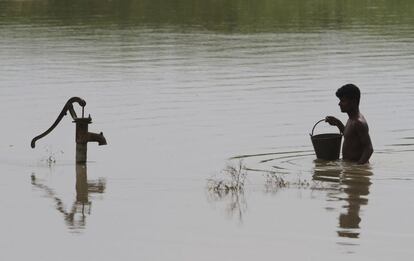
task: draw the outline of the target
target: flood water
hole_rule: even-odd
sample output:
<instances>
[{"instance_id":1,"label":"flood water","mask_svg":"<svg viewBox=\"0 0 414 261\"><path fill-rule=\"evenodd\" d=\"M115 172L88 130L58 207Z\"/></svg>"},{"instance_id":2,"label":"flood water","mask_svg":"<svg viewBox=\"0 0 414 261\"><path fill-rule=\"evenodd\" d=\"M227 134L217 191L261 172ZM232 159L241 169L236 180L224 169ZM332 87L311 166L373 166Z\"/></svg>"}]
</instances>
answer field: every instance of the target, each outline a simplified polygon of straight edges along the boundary
<instances>
[{"instance_id":1,"label":"flood water","mask_svg":"<svg viewBox=\"0 0 414 261\"><path fill-rule=\"evenodd\" d=\"M292 260L408 260L413 257L414 227L414 161L414 2L409 0L393 1L258 0L98 1L20 1L0 0L0 114L2 122L0 145L0 260L222 260L283 259ZM329 114L346 121L347 117L339 111L335 90L350 81L362 88L361 111L367 118L375 151L368 166L356 166L339 161L325 162L316 161L309 135L314 123ZM104 134L108 142L105 147L89 142L87 166L75 165L75 126L69 113L51 133L37 142L35 150L30 148L30 140L52 126L68 98L78 96L86 100L85 114L93 117L90 131ZM243 192L209 190L209 182L228 178L226 166L241 166L247 176ZM316 132L336 132L335 128L320 123ZM80 114L81 108L74 103L75 110Z\"/></svg>"}]
</instances>

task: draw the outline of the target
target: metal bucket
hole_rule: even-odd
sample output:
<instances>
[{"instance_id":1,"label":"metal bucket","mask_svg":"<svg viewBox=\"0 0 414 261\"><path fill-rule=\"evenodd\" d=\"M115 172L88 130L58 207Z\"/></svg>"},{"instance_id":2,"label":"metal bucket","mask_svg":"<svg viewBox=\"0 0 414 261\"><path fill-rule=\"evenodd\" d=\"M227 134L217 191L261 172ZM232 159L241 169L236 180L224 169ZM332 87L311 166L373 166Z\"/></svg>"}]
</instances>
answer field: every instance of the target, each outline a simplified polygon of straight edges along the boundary
<instances>
[{"instance_id":1,"label":"metal bucket","mask_svg":"<svg viewBox=\"0 0 414 261\"><path fill-rule=\"evenodd\" d=\"M319 120L313 127L311 135L310 133L312 143L317 157L318 159L329 160L335 160L339 159L341 145L342 135L341 133L330 133L320 134L314 135L314 130L317 124L318 124L326 119Z\"/></svg>"}]
</instances>

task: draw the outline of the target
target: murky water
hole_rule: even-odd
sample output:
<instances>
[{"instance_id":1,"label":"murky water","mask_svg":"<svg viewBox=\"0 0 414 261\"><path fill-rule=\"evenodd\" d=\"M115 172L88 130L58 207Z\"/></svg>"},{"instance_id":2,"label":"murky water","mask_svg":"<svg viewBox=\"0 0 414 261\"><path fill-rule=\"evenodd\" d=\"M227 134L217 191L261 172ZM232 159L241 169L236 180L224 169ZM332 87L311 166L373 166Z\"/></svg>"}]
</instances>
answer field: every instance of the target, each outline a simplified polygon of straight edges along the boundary
<instances>
[{"instance_id":1,"label":"murky water","mask_svg":"<svg viewBox=\"0 0 414 261\"><path fill-rule=\"evenodd\" d=\"M412 159L414 148L414 22L412 1L184 1L6 1L0 0L0 114L3 124L0 142L0 204L3 213L0 222L0 258L6 260L138 260L243 260L277 258L309 260L355 259L360 260L407 260L413 256L414 176ZM315 160L309 134L315 122L329 114L346 121L346 116L340 113L334 93L338 87L350 81L362 89L361 110L368 120L375 151L369 166L358 167L341 162L320 162ZM30 148L31 139L51 126L67 100L74 95L86 99L85 113L92 116L91 132L103 132L108 142L107 146L88 145L88 162L86 166L75 166L75 125L68 114L51 134L38 141L35 149ZM241 161L247 176L243 193L207 190L208 180L226 179L226 165L237 166ZM317 132L335 131L332 127L319 126Z\"/></svg>"}]
</instances>

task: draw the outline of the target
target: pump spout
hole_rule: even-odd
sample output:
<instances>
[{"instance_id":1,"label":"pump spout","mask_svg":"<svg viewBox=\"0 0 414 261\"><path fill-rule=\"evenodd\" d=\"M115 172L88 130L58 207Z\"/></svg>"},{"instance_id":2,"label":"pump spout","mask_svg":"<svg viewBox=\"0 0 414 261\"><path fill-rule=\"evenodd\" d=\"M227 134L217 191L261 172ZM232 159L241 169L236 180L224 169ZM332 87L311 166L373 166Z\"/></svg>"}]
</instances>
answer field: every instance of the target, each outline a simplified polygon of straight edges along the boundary
<instances>
[{"instance_id":1,"label":"pump spout","mask_svg":"<svg viewBox=\"0 0 414 261\"><path fill-rule=\"evenodd\" d=\"M99 147L100 146L103 145L107 145L106 139L105 138L102 132L98 133L100 134L89 132L87 134L87 142L98 142Z\"/></svg>"}]
</instances>

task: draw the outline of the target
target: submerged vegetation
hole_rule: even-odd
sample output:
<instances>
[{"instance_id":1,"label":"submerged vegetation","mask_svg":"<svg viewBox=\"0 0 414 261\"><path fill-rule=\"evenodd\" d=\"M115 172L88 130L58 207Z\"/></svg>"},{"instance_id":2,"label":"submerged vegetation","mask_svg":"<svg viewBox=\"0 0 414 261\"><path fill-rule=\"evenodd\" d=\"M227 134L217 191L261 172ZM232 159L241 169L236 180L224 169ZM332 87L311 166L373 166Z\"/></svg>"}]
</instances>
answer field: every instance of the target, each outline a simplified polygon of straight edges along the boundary
<instances>
[{"instance_id":1,"label":"submerged vegetation","mask_svg":"<svg viewBox=\"0 0 414 261\"><path fill-rule=\"evenodd\" d=\"M213 202L224 202L225 206L225 211L229 217L237 216L239 222L243 222L243 215L247 208L247 202L244 195L244 188L247 176L247 170L242 161L240 161L235 165L228 164L223 170L220 177L212 178L208 179L208 198Z\"/></svg>"},{"instance_id":2,"label":"submerged vegetation","mask_svg":"<svg viewBox=\"0 0 414 261\"><path fill-rule=\"evenodd\" d=\"M248 168L244 163L241 159L237 164L229 164L222 170L220 175L207 179L207 187L209 191L217 194L220 198L230 193L236 193L244 192L245 186L249 171L257 173L257 172L261 172L264 179L264 184L265 192L275 192L280 189L289 188L319 190L324 189L324 183L316 179L306 180L299 172L296 177L291 176L294 174L288 174L281 172L265 170L260 170ZM286 177L287 174L290 177Z\"/></svg>"},{"instance_id":3,"label":"submerged vegetation","mask_svg":"<svg viewBox=\"0 0 414 261\"><path fill-rule=\"evenodd\" d=\"M219 192L239 191L243 191L245 183L247 176L247 171L244 165L243 166L243 161L239 161L238 165L227 165L225 169L222 172L222 177L208 179L208 189Z\"/></svg>"},{"instance_id":4,"label":"submerged vegetation","mask_svg":"<svg viewBox=\"0 0 414 261\"><path fill-rule=\"evenodd\" d=\"M224 210L227 215L232 218L236 216L241 224L243 221L243 216L247 210L247 201L245 195L245 189L247 178L249 173L261 173L264 180L264 192L273 194L282 189L287 189L292 188L299 189L322 190L329 189L329 187L325 187L324 183L318 180L312 178L311 181L305 179L299 174L295 177L290 176L293 175L280 172L268 170L260 170L248 168L242 160L235 163L233 162L228 163L226 167L221 171L219 175L212 177L207 180L207 196L208 200L216 205L224 204Z\"/></svg>"}]
</instances>

